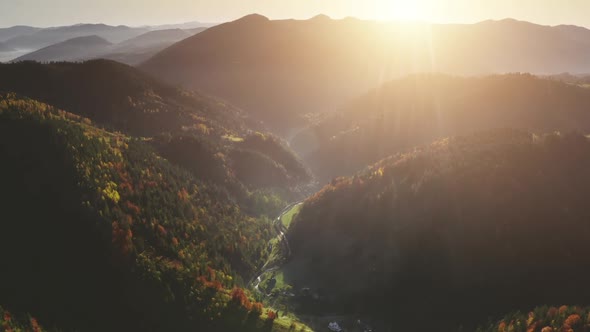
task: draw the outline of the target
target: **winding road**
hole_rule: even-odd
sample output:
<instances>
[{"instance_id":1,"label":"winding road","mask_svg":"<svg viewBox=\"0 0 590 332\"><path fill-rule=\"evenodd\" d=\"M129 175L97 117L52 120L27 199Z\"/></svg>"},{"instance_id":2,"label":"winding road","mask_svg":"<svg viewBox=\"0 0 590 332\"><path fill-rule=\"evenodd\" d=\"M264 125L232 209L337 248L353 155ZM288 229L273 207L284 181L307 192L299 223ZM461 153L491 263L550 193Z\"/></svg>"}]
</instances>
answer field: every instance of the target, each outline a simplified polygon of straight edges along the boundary
<instances>
[{"instance_id":1,"label":"winding road","mask_svg":"<svg viewBox=\"0 0 590 332\"><path fill-rule=\"evenodd\" d=\"M287 206L282 210L277 218L273 222L273 226L277 233L277 238L284 248L284 252L286 252L286 256L284 258L288 259L291 255L291 251L289 243L285 233L287 230L281 221L282 217L287 213L293 208L298 205L302 204L304 202L300 201L291 204ZM261 294L265 294L260 291L258 287L262 280L265 274L271 272L278 270L281 267L278 265L268 267L269 261L267 261L263 266L260 272L257 277L253 278L249 283L249 285L253 285L252 289L254 289Z\"/></svg>"}]
</instances>

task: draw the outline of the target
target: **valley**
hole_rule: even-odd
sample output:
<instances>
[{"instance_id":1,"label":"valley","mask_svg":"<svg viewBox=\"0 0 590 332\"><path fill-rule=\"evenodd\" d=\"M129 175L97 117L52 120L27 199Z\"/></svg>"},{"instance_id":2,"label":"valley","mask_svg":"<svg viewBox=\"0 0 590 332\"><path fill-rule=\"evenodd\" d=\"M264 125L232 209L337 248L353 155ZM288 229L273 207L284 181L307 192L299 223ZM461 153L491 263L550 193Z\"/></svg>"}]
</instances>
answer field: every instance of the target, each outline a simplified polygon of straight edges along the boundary
<instances>
[{"instance_id":1,"label":"valley","mask_svg":"<svg viewBox=\"0 0 590 332\"><path fill-rule=\"evenodd\" d=\"M590 30L580 26L539 24L513 19L493 19L468 23L428 23L317 15L303 19L250 14L228 22L128 25L89 23L50 27L16 26L0 29L0 267L0 332L204 331L209 332L371 332L375 331L590 332L590 292L585 286L590 274L590 98ZM222 14L205 21L221 21Z\"/></svg>"}]
</instances>

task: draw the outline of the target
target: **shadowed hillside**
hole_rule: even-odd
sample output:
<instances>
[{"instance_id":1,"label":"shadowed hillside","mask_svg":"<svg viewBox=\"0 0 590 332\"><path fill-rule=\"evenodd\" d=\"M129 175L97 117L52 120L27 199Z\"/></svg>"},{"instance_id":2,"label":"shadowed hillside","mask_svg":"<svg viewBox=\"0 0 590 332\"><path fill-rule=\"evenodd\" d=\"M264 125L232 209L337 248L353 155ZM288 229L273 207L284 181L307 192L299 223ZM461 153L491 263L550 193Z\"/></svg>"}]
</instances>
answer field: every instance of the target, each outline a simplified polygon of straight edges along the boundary
<instances>
[{"instance_id":1,"label":"shadowed hillside","mask_svg":"<svg viewBox=\"0 0 590 332\"><path fill-rule=\"evenodd\" d=\"M225 134L227 130L237 130L243 126L244 116L239 110L228 105L219 100L195 93L190 93L163 83L129 66L106 60L95 60L82 63L63 63L41 64L30 62L7 64L0 64L0 91L13 92L42 101L76 114L87 117L108 128L136 135L149 136L168 131L172 132L201 125L214 128L219 136Z\"/></svg>"},{"instance_id":2,"label":"shadowed hillside","mask_svg":"<svg viewBox=\"0 0 590 332\"><path fill-rule=\"evenodd\" d=\"M586 200L590 186L590 143L586 137L578 135L550 135L539 137L522 132L503 130L441 140L431 145L385 159L353 177L337 179L306 201L290 227L289 237L294 257L283 270L285 281L297 287L310 287L321 295L320 302L304 306L302 310L321 312L368 313L387 321L390 325L415 330L449 330L462 324L467 329L509 310L527 310L539 304L584 303L590 294L583 285L590 272L590 262L587 256L590 210Z\"/></svg>"},{"instance_id":3,"label":"shadowed hillside","mask_svg":"<svg viewBox=\"0 0 590 332\"><path fill-rule=\"evenodd\" d=\"M240 288L262 262L267 241L272 237L268 219L249 217L217 186L199 181L189 173L172 165L141 140L97 129L89 120L35 101L8 95L0 99L0 137L5 143L0 149L2 155L0 199L4 205L0 237L0 250L5 253L2 264L12 272L0 275L0 298L5 309L16 312L29 312L49 327L54 326L68 330L101 331L184 331L204 329L208 331L271 331L273 317Z\"/></svg>"}]
</instances>

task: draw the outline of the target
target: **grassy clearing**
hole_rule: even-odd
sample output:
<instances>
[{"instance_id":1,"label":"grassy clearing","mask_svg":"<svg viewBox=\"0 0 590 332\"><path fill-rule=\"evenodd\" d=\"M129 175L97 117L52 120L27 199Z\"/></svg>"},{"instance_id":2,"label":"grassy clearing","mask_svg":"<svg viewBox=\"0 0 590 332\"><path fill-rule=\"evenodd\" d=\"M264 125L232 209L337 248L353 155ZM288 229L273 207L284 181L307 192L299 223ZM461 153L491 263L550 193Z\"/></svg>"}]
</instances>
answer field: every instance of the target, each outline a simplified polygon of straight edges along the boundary
<instances>
[{"instance_id":1,"label":"grassy clearing","mask_svg":"<svg viewBox=\"0 0 590 332\"><path fill-rule=\"evenodd\" d=\"M229 141L234 142L240 142L244 141L244 139L240 137L232 135L223 135L222 138Z\"/></svg>"},{"instance_id":2,"label":"grassy clearing","mask_svg":"<svg viewBox=\"0 0 590 332\"><path fill-rule=\"evenodd\" d=\"M267 266L273 266L283 261L284 257L282 250L282 247L278 238L273 238L270 242L272 249L270 254L267 260Z\"/></svg>"},{"instance_id":3,"label":"grassy clearing","mask_svg":"<svg viewBox=\"0 0 590 332\"><path fill-rule=\"evenodd\" d=\"M285 316L281 316L274 321L272 332L281 332L285 331L296 332L313 332L314 330L290 315Z\"/></svg>"},{"instance_id":4,"label":"grassy clearing","mask_svg":"<svg viewBox=\"0 0 590 332\"><path fill-rule=\"evenodd\" d=\"M291 209L281 217L281 223L282 223L284 227L288 229L295 216L298 214L302 206L302 204L298 204L294 206Z\"/></svg>"}]
</instances>

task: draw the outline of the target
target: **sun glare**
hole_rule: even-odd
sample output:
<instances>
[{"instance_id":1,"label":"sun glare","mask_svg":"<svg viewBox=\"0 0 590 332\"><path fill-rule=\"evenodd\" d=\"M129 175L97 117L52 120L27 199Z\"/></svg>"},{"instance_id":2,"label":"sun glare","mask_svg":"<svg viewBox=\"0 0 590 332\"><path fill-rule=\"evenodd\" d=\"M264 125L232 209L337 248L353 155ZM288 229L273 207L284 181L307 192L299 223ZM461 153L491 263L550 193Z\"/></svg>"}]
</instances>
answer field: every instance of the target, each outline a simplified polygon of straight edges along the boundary
<instances>
[{"instance_id":1,"label":"sun glare","mask_svg":"<svg viewBox=\"0 0 590 332\"><path fill-rule=\"evenodd\" d=\"M418 21L426 19L424 11L419 2L412 0L379 0L375 9L375 17L381 20L394 21Z\"/></svg>"}]
</instances>

